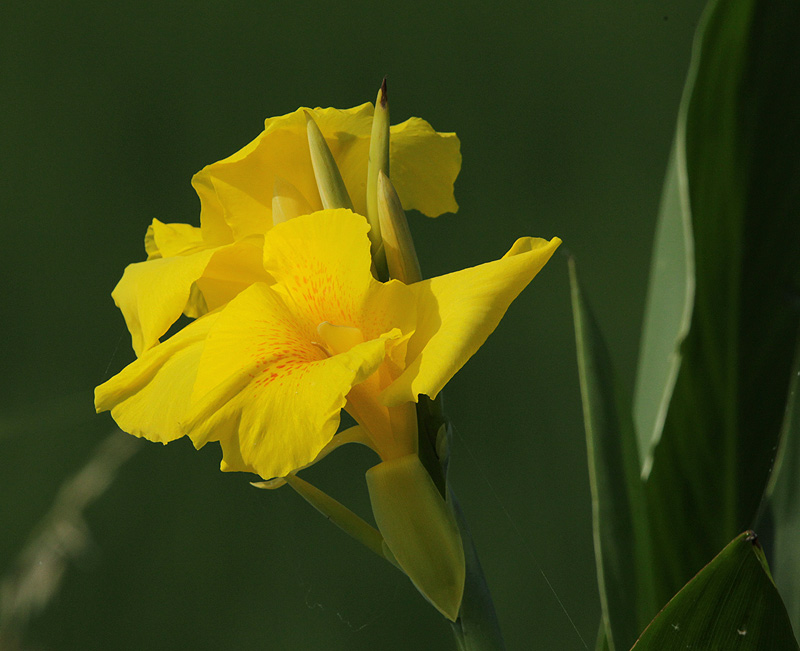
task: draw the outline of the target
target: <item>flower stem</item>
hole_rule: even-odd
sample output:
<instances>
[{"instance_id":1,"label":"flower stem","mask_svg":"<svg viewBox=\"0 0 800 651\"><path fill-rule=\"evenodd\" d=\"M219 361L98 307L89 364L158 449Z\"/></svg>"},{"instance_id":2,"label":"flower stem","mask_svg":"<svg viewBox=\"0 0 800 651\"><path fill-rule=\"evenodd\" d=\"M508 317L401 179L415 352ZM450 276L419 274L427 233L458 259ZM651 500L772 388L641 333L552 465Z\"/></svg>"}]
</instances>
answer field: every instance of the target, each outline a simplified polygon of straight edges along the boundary
<instances>
[{"instance_id":1,"label":"flower stem","mask_svg":"<svg viewBox=\"0 0 800 651\"><path fill-rule=\"evenodd\" d=\"M451 625L459 651L504 651L505 645L490 592L486 582L473 540L459 503L451 489L448 490L448 501L456 517L463 541L466 564L466 579L463 597L458 619Z\"/></svg>"},{"instance_id":2,"label":"flower stem","mask_svg":"<svg viewBox=\"0 0 800 651\"><path fill-rule=\"evenodd\" d=\"M463 597L457 620L451 626L459 651L505 651L505 645L491 596L469 528L460 505L447 480L447 472L449 461L449 449L452 436L451 427L445 415L441 395L432 400L425 396L420 396L417 412L418 417L419 445L420 457L434 481L446 498L448 506L455 516L463 544L466 568L466 578Z\"/></svg>"}]
</instances>

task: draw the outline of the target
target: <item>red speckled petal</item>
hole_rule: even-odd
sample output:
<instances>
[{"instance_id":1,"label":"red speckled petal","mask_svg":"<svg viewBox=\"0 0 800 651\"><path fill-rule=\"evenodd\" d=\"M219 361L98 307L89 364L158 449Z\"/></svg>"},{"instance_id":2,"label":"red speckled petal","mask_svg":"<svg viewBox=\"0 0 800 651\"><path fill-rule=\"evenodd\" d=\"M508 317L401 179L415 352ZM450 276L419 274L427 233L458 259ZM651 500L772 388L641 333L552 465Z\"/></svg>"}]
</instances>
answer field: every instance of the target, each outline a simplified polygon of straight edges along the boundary
<instances>
[{"instance_id":1,"label":"red speckled petal","mask_svg":"<svg viewBox=\"0 0 800 651\"><path fill-rule=\"evenodd\" d=\"M185 431L198 447L211 440L222 440L227 448L238 438L239 455L226 454L265 478L282 476L311 462L334 435L338 427L340 412L352 387L366 379L380 366L386 354L386 340L400 337L398 330L357 345L345 352L329 357L323 347L315 323L271 287L257 283L243 292L224 309L209 333L200 363L192 401L193 407L185 424Z\"/></svg>"}]
</instances>

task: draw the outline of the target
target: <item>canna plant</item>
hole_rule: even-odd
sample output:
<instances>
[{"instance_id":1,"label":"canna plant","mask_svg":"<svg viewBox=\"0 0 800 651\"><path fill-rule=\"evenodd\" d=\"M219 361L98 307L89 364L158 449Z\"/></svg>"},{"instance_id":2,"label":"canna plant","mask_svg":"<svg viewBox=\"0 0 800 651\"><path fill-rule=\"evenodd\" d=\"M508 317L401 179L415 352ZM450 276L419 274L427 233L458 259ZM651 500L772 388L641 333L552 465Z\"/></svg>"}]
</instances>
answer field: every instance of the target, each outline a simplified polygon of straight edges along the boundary
<instances>
[{"instance_id":1,"label":"canna plant","mask_svg":"<svg viewBox=\"0 0 800 651\"><path fill-rule=\"evenodd\" d=\"M446 479L450 430L439 399L443 387L488 338L513 300L541 269L559 245L560 239L519 238L501 259L431 279L423 279L404 212L412 207L432 216L457 208L451 189L460 166L459 142L454 134L438 134L417 117L390 128L385 81L375 106L368 104L350 110L304 109L266 122L264 133L238 153L199 172L192 181L201 199L200 227L154 221L144 240L149 260L128 266L113 295L128 325L137 359L95 390L96 410L109 411L122 430L162 444L187 435L196 447L217 441L222 451L221 470L256 474L255 487L273 489L288 484L341 529L405 573L425 598L451 623L460 649L503 649L502 638L475 552ZM359 443L373 450L378 462L365 474L375 527L300 477L299 473L345 443ZM163 336L182 313L193 320L169 337ZM340 432L342 409L357 423Z\"/></svg>"}]
</instances>

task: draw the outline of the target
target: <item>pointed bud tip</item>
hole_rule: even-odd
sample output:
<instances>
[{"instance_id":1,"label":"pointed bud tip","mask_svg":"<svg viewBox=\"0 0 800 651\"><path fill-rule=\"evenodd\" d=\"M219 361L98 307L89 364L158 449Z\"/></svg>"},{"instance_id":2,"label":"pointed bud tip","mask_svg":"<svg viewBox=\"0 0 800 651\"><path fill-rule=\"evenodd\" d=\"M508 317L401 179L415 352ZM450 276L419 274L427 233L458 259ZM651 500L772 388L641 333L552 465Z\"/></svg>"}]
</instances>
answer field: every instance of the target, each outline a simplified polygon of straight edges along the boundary
<instances>
[{"instance_id":1,"label":"pointed bud tip","mask_svg":"<svg viewBox=\"0 0 800 651\"><path fill-rule=\"evenodd\" d=\"M380 89L380 104L382 108L385 108L388 102L387 77L388 76L384 76Z\"/></svg>"}]
</instances>

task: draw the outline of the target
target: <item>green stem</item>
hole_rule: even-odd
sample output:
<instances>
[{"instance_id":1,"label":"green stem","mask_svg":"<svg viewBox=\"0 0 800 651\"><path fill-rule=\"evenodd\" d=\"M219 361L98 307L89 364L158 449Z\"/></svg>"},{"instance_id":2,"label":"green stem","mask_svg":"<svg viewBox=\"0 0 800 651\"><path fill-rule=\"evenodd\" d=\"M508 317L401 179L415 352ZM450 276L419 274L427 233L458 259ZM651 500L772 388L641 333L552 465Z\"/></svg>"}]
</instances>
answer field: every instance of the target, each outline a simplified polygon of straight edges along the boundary
<instances>
[{"instance_id":1,"label":"green stem","mask_svg":"<svg viewBox=\"0 0 800 651\"><path fill-rule=\"evenodd\" d=\"M459 503L450 488L448 492L448 502L456 516L464 547L466 566L466 579L463 597L458 619L451 624L459 651L505 651L505 645L490 592L481 566L473 540Z\"/></svg>"},{"instance_id":2,"label":"green stem","mask_svg":"<svg viewBox=\"0 0 800 651\"><path fill-rule=\"evenodd\" d=\"M458 617L451 625L458 651L505 651L505 645L491 596L469 528L460 505L447 480L451 427L445 415L440 394L434 401L421 395L417 408L419 431L419 455L454 515L460 531L465 556L466 578L463 597Z\"/></svg>"}]
</instances>

